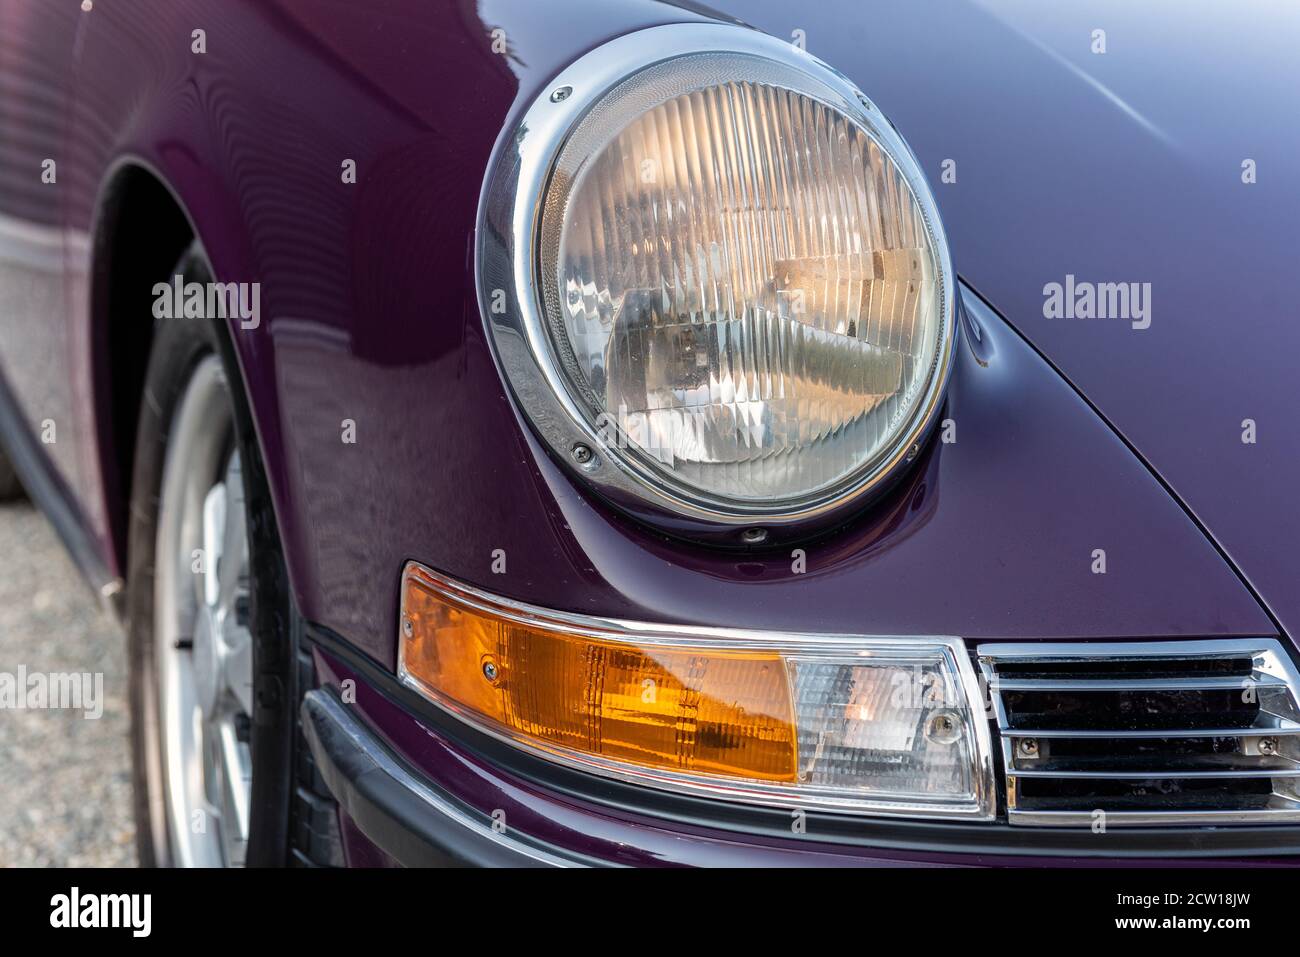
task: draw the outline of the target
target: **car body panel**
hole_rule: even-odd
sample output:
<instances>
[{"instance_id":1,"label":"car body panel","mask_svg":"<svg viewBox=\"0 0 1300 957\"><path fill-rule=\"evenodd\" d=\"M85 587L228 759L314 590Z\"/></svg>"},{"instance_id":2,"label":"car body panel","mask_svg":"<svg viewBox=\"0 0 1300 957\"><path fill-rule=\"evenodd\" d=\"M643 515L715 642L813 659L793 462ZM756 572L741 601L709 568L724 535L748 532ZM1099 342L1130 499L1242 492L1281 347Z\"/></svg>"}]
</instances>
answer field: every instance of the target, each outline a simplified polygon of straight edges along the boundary
<instances>
[{"instance_id":1,"label":"car body panel","mask_svg":"<svg viewBox=\"0 0 1300 957\"><path fill-rule=\"evenodd\" d=\"M1182 54L1208 66L1192 86L1202 103L1223 103L1292 69L1208 46L1179 28L1160 35L1150 13L1104 4L1111 59L1087 60L1091 19L1014 3L830 3L799 9L767 0L722 0L728 14L781 37L796 35L870 94L912 144L937 193L961 281L957 354L940 431L889 493L830 533L781 550L724 551L666 537L611 510L545 452L501 382L479 310L473 256L482 175L516 119L562 67L607 38L657 24L711 18L703 7L638 0L483 0L477 3L185 0L75 6L0 0L0 130L22 130L0 141L0 424L22 417L55 487L112 575L125 568L110 477L121 455L96 400L106 376L96 234L109 185L128 168L158 177L186 212L220 281L260 284L260 322L231 329L273 492L294 598L326 689L357 680L358 713L388 748L485 815L504 808L515 828L613 863L1011 864L1015 856L945 853L900 845L852 849L619 812L545 789L448 740L385 690L396 660L399 573L409 559L509 599L612 618L801 632L958 636L972 641L1109 640L1273 635L1298 616L1295 561L1282 548L1300 529L1286 479L1300 473L1300 437L1288 427L1286 363L1296 334L1280 282L1296 182L1240 183L1237 154L1257 156L1266 171L1299 145L1251 108L1213 125L1186 90L1159 91ZM1043 319L1043 286L1073 273L1083 280L1152 282L1152 326ZM393 863L343 815L352 862ZM1224 315L1248 318L1250 333L1220 336ZM320 651L328 635L370 671ZM1260 443L1239 442L1242 418L1260 421ZM40 184L40 163L58 157L59 183ZM38 445L45 421L58 424L58 442ZM957 183L939 177L946 158L957 160ZM204 29L205 53L191 50L193 30Z\"/></svg>"},{"instance_id":2,"label":"car body panel","mask_svg":"<svg viewBox=\"0 0 1300 957\"><path fill-rule=\"evenodd\" d=\"M86 527L99 532L106 529L98 474L87 458L93 454L95 413L91 395L91 360L82 293L89 256L88 231L68 227L67 192L74 171L66 156L67 121L73 98L71 66L79 22L74 5L0 3L0 370L15 394L15 402L32 435L41 436L41 449L61 484L81 506ZM97 549L107 554L110 543L105 535L93 534ZM43 182L44 162L53 161L54 183Z\"/></svg>"},{"instance_id":3,"label":"car body panel","mask_svg":"<svg viewBox=\"0 0 1300 957\"><path fill-rule=\"evenodd\" d=\"M804 9L776 0L721 0L723 9L779 37L802 29L808 49L859 83L907 137L932 182L960 273L1069 378L1166 481L1240 569L1290 635L1300 633L1300 557L1289 545L1300 537L1295 477L1300 473L1294 362L1300 343L1292 278L1300 203L1300 126L1285 117L1300 82L1293 44L1300 28L1300 7L1280 0L1236 8L1205 2L1103 0L1075 6L1016 0L919 4L893 0L870 4L833 0ZM1069 276L1088 282L1150 282L1152 323L1144 330L1123 321L1044 318L1044 286ZM956 183L940 180L944 159L956 160ZM1241 441L1246 418L1256 424L1257 442ZM1094 53L1094 30L1105 30L1106 53ZM1243 161L1254 160L1256 183L1243 182Z\"/></svg>"},{"instance_id":4,"label":"car body panel","mask_svg":"<svg viewBox=\"0 0 1300 957\"><path fill-rule=\"evenodd\" d=\"M974 296L945 413L956 423L956 443L934 443L902 485L843 529L805 547L807 573L797 573L790 553L724 553L666 539L626 520L592 498L546 455L510 404L487 345L471 271L479 183L501 129L564 63L613 34L701 14L652 2L570 3L571 16L557 19L524 2L438 7L408 0L356 5L284 2L231 7L191 2L98 7L69 40L75 81L61 198L65 235L90 235L98 196L115 163L137 160L159 173L183 204L221 280L262 283L262 323L234 333L268 468L298 608L306 618L343 635L390 668L395 658L398 572L409 558L518 600L607 616L790 630L1027 639L1158 637L1273 633L1273 624L1192 520L1068 385ZM946 135L977 136L918 109L915 69L898 54L868 59L837 45L821 53L851 75L877 93L931 170ZM953 245L959 271L1015 304L1021 250L1008 256L1008 236L978 231L958 204ZM66 252L67 332L75 382L90 366L89 244ZM79 431L77 461L64 463L107 550L93 427ZM6 347L2 366L35 423L36 377ZM205 23L207 53L191 53L190 30ZM355 159L359 182L344 184L339 167ZM917 30L916 15L891 6L889 15ZM766 7L736 5L736 13L761 20ZM1098 548L1107 554L1107 573L1093 572ZM508 45L505 55L492 50L495 29ZM492 572L497 553L505 555L505 575ZM92 412L83 393L73 417ZM931 100L947 85L924 83ZM1023 220L1038 213L1022 199Z\"/></svg>"}]
</instances>

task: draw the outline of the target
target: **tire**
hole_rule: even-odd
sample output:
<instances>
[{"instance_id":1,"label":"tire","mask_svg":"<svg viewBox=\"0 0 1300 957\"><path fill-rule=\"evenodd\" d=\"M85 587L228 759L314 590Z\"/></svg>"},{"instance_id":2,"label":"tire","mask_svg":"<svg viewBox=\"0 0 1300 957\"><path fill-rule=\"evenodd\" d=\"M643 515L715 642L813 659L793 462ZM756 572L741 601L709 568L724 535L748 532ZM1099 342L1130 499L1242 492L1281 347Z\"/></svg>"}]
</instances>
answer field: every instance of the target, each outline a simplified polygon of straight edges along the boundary
<instances>
[{"instance_id":1,"label":"tire","mask_svg":"<svg viewBox=\"0 0 1300 957\"><path fill-rule=\"evenodd\" d=\"M0 448L0 502L18 499L24 495L24 489L15 471L5 455L3 448Z\"/></svg>"},{"instance_id":2,"label":"tire","mask_svg":"<svg viewBox=\"0 0 1300 957\"><path fill-rule=\"evenodd\" d=\"M189 863L282 866L295 858L289 838L302 663L293 632L289 589L269 488L227 329L221 319L162 319L156 327L147 370L134 462L128 544L127 608L134 805L139 860L143 866L175 866ZM217 656L217 626L197 621L204 612L205 571L184 579L186 554L161 554L169 529L194 527L170 518L195 498L172 493L182 483L203 483L204 457L176 459L186 441L218 441L185 424L197 421L182 407L201 391L212 409L224 404L222 415L209 416L213 435L224 427L225 470L219 470L221 527L235 540L243 526L240 551L213 561L212 579L225 579L230 568L239 568L239 596L223 626L249 635L236 666L225 661L214 668L202 663ZM236 741L241 770L252 769L246 804L234 796L244 793L227 767L220 776L226 813L209 817L207 809L218 805L177 799L176 781L189 778L174 771L186 756L231 753L211 743ZM178 691L187 666L196 701L220 698L221 729L236 737L197 734L203 746L177 747L185 723L165 719L192 702ZM191 248L176 269L188 281L209 283L212 274L197 246ZM167 597L193 588L199 594L189 637L172 625L185 615L184 603ZM212 674L240 671L239 694L220 686ZM204 547L208 545L209 513L210 492L203 502ZM188 712L203 715L202 726L217 705ZM220 830L215 840L207 829L209 822ZM180 818L190 817L187 833ZM173 445L172 470L166 468ZM191 806L206 809L183 814Z\"/></svg>"}]
</instances>

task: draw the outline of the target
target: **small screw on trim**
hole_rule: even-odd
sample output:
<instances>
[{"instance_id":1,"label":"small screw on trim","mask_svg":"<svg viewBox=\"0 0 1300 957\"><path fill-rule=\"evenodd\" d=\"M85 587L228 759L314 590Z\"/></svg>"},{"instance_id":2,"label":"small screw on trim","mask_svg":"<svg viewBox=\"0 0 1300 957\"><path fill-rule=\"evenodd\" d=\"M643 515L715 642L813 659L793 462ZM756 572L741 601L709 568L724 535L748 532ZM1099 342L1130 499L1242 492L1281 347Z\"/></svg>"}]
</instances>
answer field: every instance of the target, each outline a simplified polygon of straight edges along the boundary
<instances>
[{"instance_id":1,"label":"small screw on trim","mask_svg":"<svg viewBox=\"0 0 1300 957\"><path fill-rule=\"evenodd\" d=\"M1274 755L1278 753L1279 745L1279 740L1275 737L1266 737L1259 739L1258 750L1261 755Z\"/></svg>"},{"instance_id":2,"label":"small screw on trim","mask_svg":"<svg viewBox=\"0 0 1300 957\"><path fill-rule=\"evenodd\" d=\"M582 466L589 466L594 460L594 454L590 447L580 443L573 446L571 454L575 462Z\"/></svg>"},{"instance_id":3,"label":"small screw on trim","mask_svg":"<svg viewBox=\"0 0 1300 957\"><path fill-rule=\"evenodd\" d=\"M913 461L918 456L920 449L919 444L913 444L909 449L906 456L906 461L909 462Z\"/></svg>"},{"instance_id":4,"label":"small screw on trim","mask_svg":"<svg viewBox=\"0 0 1300 957\"><path fill-rule=\"evenodd\" d=\"M1038 756L1039 748L1037 740L1033 738L1026 738L1018 740L1017 749L1019 756L1031 758Z\"/></svg>"},{"instance_id":5,"label":"small screw on trim","mask_svg":"<svg viewBox=\"0 0 1300 957\"><path fill-rule=\"evenodd\" d=\"M495 662L489 659L483 663L482 670L485 678L490 682L495 682L499 675L499 671Z\"/></svg>"},{"instance_id":6,"label":"small screw on trim","mask_svg":"<svg viewBox=\"0 0 1300 957\"><path fill-rule=\"evenodd\" d=\"M558 103L567 99L572 92L572 86L565 86L555 89L550 95L550 101L554 103Z\"/></svg>"},{"instance_id":7,"label":"small screw on trim","mask_svg":"<svg viewBox=\"0 0 1300 957\"><path fill-rule=\"evenodd\" d=\"M763 543L768 538L768 531L763 528L755 527L746 529L741 534L741 540L746 544L754 545Z\"/></svg>"},{"instance_id":8,"label":"small screw on trim","mask_svg":"<svg viewBox=\"0 0 1300 957\"><path fill-rule=\"evenodd\" d=\"M403 619L402 627L404 635L409 638L413 636L413 623L408 617Z\"/></svg>"}]
</instances>

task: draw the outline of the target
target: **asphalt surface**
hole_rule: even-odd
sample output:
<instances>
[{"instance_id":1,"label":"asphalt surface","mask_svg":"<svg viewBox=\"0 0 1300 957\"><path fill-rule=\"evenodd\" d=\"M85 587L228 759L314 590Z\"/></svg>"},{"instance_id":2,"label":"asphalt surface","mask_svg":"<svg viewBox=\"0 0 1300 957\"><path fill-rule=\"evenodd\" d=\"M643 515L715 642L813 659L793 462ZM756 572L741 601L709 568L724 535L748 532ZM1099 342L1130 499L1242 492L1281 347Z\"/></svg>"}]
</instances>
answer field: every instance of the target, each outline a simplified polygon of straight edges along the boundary
<instances>
[{"instance_id":1,"label":"asphalt surface","mask_svg":"<svg viewBox=\"0 0 1300 957\"><path fill-rule=\"evenodd\" d=\"M0 503L0 682L24 665L28 673L102 673L103 716L85 719L83 711L16 709L0 705L0 866L132 866L136 863L130 796L130 767L124 634L105 613L74 567L48 521L28 503Z\"/></svg>"}]
</instances>

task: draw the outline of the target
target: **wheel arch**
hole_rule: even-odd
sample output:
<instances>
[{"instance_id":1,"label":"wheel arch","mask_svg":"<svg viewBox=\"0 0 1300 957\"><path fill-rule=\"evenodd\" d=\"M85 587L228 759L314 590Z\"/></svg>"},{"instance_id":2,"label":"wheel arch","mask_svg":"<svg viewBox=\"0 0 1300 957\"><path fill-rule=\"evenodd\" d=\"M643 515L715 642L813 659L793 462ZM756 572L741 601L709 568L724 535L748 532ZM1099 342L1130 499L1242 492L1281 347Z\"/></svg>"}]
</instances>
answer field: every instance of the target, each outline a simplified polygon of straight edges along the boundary
<instances>
[{"instance_id":1,"label":"wheel arch","mask_svg":"<svg viewBox=\"0 0 1300 957\"><path fill-rule=\"evenodd\" d=\"M193 226L178 197L154 169L139 159L124 158L109 168L99 193L92 230L89 281L89 328L95 434L107 527L116 568L128 568L127 535L137 426L154 329L151 321L151 286L168 275L195 237Z\"/></svg>"},{"instance_id":2,"label":"wheel arch","mask_svg":"<svg viewBox=\"0 0 1300 957\"><path fill-rule=\"evenodd\" d=\"M153 309L155 284L170 281L191 248L197 244L215 281L222 282L222 257L204 242L205 228L191 210L197 208L220 218L212 230L221 235L232 211L205 203L190 205L166 172L136 153L119 157L105 172L94 209L88 277L87 326L96 454L108 539L115 568L129 568L128 535L137 427L144 394L145 377L155 331ZM238 318L227 319L222 351L227 368L251 418L261 459L270 464L263 423L256 414L249 380L271 362L269 352L256 359L259 350L245 348L235 330ZM275 478L268 476L275 499Z\"/></svg>"}]
</instances>

